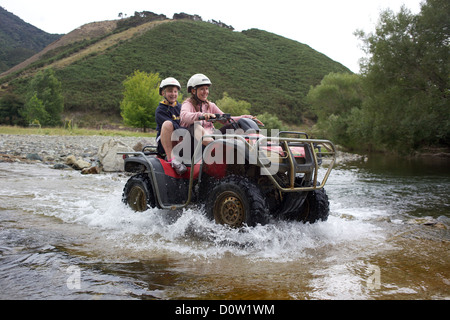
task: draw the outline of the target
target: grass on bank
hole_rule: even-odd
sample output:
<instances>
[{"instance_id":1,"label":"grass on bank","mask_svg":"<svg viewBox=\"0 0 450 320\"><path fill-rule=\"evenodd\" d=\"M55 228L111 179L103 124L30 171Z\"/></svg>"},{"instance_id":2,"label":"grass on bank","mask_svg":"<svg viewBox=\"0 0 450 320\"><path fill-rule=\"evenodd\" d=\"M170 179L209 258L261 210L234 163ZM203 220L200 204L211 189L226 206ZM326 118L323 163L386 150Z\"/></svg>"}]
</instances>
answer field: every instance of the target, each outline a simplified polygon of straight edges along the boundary
<instances>
[{"instance_id":1,"label":"grass on bank","mask_svg":"<svg viewBox=\"0 0 450 320\"><path fill-rule=\"evenodd\" d=\"M70 128L56 127L30 127L14 126L0 125L0 134L21 135L39 135L62 136L107 136L130 137L156 137L156 131L152 130L145 133L138 129L126 128L120 128L114 129L109 125L105 125L105 130L101 125L99 129L74 127ZM305 124L305 123L300 126L290 126L285 129L291 131L305 132L309 134L311 138L315 138L315 133L312 124ZM270 136L270 131L268 133Z\"/></svg>"},{"instance_id":2,"label":"grass on bank","mask_svg":"<svg viewBox=\"0 0 450 320\"><path fill-rule=\"evenodd\" d=\"M112 129L98 129L76 128L69 129L65 128L57 127L48 128L32 127L8 126L0 126L0 134L21 135L39 135L62 136L108 136L131 137L155 137L157 132L149 132L145 133L141 131L116 130Z\"/></svg>"}]
</instances>

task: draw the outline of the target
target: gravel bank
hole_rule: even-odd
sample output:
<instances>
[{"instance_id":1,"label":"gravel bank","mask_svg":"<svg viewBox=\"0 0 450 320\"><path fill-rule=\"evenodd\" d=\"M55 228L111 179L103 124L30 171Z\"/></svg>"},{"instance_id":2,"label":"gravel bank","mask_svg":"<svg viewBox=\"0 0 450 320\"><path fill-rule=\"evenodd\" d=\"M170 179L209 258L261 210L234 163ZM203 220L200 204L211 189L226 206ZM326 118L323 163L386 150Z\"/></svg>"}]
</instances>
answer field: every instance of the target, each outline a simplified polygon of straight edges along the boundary
<instances>
[{"instance_id":1,"label":"gravel bank","mask_svg":"<svg viewBox=\"0 0 450 320\"><path fill-rule=\"evenodd\" d=\"M52 164L65 163L68 156L72 155L85 161L90 162L95 166L98 159L97 154L102 145L112 139L117 140L132 148L140 142L145 145L155 145L155 138L96 136L57 136L35 135L14 135L0 134L0 162L4 161L11 162L40 162L52 165ZM337 162L358 161L367 161L367 157L338 151L337 156Z\"/></svg>"},{"instance_id":2,"label":"gravel bank","mask_svg":"<svg viewBox=\"0 0 450 320\"><path fill-rule=\"evenodd\" d=\"M155 138L123 137L99 136L56 136L34 135L14 135L0 134L0 161L32 162L37 161L50 164L60 163L64 163L67 157L70 155L92 162L97 161L97 155L98 151L102 145L112 139L117 140L132 148L139 142L145 140L146 144L155 144Z\"/></svg>"}]
</instances>

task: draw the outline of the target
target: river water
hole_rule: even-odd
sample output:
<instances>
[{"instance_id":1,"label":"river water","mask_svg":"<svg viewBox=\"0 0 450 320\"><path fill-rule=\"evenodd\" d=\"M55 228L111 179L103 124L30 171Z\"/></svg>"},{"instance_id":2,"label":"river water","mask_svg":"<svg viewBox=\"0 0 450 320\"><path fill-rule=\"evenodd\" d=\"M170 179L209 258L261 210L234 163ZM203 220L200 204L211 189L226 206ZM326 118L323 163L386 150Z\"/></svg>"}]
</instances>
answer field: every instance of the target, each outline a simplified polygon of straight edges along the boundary
<instances>
[{"instance_id":1,"label":"river water","mask_svg":"<svg viewBox=\"0 0 450 320\"><path fill-rule=\"evenodd\" d=\"M330 199L331 213L328 220L314 225L279 221L263 226L236 230L217 225L206 219L200 209L191 208L179 213L153 209L143 213L135 213L121 203L122 189L128 177L122 174L81 175L78 171L56 170L42 164L0 163L0 299L290 299L450 299L450 171L447 160L429 162L386 159L374 156L367 161L340 164L333 170L326 187Z\"/></svg>"}]
</instances>

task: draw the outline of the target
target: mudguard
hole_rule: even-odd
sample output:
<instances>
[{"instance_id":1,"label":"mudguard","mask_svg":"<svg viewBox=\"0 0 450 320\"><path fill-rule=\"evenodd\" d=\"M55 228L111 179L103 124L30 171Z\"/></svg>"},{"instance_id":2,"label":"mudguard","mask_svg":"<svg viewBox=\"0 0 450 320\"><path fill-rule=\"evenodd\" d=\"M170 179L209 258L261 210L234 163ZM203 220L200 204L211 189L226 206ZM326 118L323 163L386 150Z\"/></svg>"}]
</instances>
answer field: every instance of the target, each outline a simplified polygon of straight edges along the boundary
<instances>
[{"instance_id":1,"label":"mudguard","mask_svg":"<svg viewBox=\"0 0 450 320\"><path fill-rule=\"evenodd\" d=\"M147 156L141 153L129 153L124 162L124 167L126 172L138 173L142 173L146 172L149 176L152 188L156 196L158 207L161 208L169 207L175 205L181 205L187 202L188 198L190 177L191 173L191 167L189 166L187 172L181 176L178 175L168 162L158 157L152 156ZM200 165L194 165L194 179L198 178L200 167Z\"/></svg>"}]
</instances>

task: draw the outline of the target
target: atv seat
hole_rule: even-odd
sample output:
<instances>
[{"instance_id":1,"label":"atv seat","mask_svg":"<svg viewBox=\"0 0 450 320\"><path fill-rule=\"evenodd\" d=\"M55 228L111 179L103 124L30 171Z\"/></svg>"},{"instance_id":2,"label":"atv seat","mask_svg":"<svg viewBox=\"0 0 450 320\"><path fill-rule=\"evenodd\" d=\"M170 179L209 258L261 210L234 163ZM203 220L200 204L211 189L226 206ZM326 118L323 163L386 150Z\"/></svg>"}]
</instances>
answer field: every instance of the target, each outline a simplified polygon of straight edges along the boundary
<instances>
[{"instance_id":1,"label":"atv seat","mask_svg":"<svg viewBox=\"0 0 450 320\"><path fill-rule=\"evenodd\" d=\"M147 156L156 156L156 157L161 159L166 160L167 155L158 151L158 147L156 146L145 146L142 151L143 154ZM186 167L191 167L191 163L184 163Z\"/></svg>"},{"instance_id":2,"label":"atv seat","mask_svg":"<svg viewBox=\"0 0 450 320\"><path fill-rule=\"evenodd\" d=\"M248 133L259 133L260 131L260 129L258 125L253 120L246 118L242 118L238 120L238 124L241 129L245 132Z\"/></svg>"}]
</instances>

